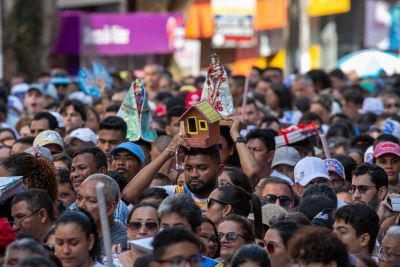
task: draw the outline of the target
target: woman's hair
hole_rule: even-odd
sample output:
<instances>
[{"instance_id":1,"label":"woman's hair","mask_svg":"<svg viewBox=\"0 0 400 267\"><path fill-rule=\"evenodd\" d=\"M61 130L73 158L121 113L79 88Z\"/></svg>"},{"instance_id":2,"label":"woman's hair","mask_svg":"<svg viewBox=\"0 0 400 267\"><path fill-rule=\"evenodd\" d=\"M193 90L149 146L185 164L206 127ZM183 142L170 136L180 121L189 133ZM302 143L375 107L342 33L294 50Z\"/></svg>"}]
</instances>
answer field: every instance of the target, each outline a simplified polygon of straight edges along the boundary
<instances>
[{"instance_id":1,"label":"woman's hair","mask_svg":"<svg viewBox=\"0 0 400 267\"><path fill-rule=\"evenodd\" d=\"M311 227L304 227L296 232L288 243L288 250L291 257L295 262L320 263L324 263L326 264L330 262L335 261L338 267L346 267L350 266L347 250L345 246L336 236L333 232L326 228L309 226Z\"/></svg>"},{"instance_id":2,"label":"woman's hair","mask_svg":"<svg viewBox=\"0 0 400 267\"><path fill-rule=\"evenodd\" d=\"M220 224L226 221L231 221L239 225L243 232L242 233L242 234L247 242L247 243L251 243L254 242L255 238L255 236L252 225L250 223L245 217L235 214L231 214L221 219Z\"/></svg>"},{"instance_id":3,"label":"woman's hair","mask_svg":"<svg viewBox=\"0 0 400 267\"><path fill-rule=\"evenodd\" d=\"M214 223L208 218L206 217L202 217L202 224L205 223L207 223L211 225L213 229L214 234L215 234L216 237L218 233L218 232L216 227ZM214 258L214 259L219 257L220 255L219 256L220 248L220 242L217 242L217 246L215 254L211 257Z\"/></svg>"},{"instance_id":4,"label":"woman's hair","mask_svg":"<svg viewBox=\"0 0 400 267\"><path fill-rule=\"evenodd\" d=\"M256 264L260 267L270 267L270 260L266 251L257 245L251 244L242 247L235 253L231 261L231 267L238 267L242 264L247 262L251 262Z\"/></svg>"},{"instance_id":5,"label":"woman's hair","mask_svg":"<svg viewBox=\"0 0 400 267\"><path fill-rule=\"evenodd\" d=\"M283 220L285 221L279 221L275 223L270 226L269 230L273 229L278 231L279 235L282 240L283 244L284 244L286 248L289 241L296 231L303 227L302 225L296 223L296 222L288 220Z\"/></svg>"},{"instance_id":6,"label":"woman's hair","mask_svg":"<svg viewBox=\"0 0 400 267\"><path fill-rule=\"evenodd\" d=\"M29 126L32 119L32 117L28 116L22 116L18 121L15 126L16 131L20 134L21 129L25 126Z\"/></svg>"},{"instance_id":7,"label":"woman's hair","mask_svg":"<svg viewBox=\"0 0 400 267\"><path fill-rule=\"evenodd\" d=\"M239 168L232 166L227 166L225 167L224 168L224 172L226 172L229 177L234 185L240 187L249 193L252 193L252 187L248 178Z\"/></svg>"},{"instance_id":8,"label":"woman's hair","mask_svg":"<svg viewBox=\"0 0 400 267\"><path fill-rule=\"evenodd\" d=\"M96 261L100 255L100 249L99 236L98 236L96 223L90 214L83 210L75 210L66 212L60 216L56 222L55 227L55 232L60 224L64 224L74 223L80 226L81 230L85 233L88 239L92 234L94 237L94 244L92 248L89 253L92 259Z\"/></svg>"},{"instance_id":9,"label":"woman's hair","mask_svg":"<svg viewBox=\"0 0 400 267\"><path fill-rule=\"evenodd\" d=\"M8 132L11 133L11 134L15 140L17 139L16 132L12 130L14 129L8 128L1 128L0 131L0 133L4 132Z\"/></svg>"},{"instance_id":10,"label":"woman's hair","mask_svg":"<svg viewBox=\"0 0 400 267\"><path fill-rule=\"evenodd\" d=\"M350 140L352 137L352 131L345 123L341 122L337 122L333 124L332 124L329 129L327 133L327 139L329 139L337 137L342 137Z\"/></svg>"},{"instance_id":11,"label":"woman's hair","mask_svg":"<svg viewBox=\"0 0 400 267\"><path fill-rule=\"evenodd\" d=\"M155 205L151 203L143 202L144 203L139 203L139 204L134 206L130 212L128 218L128 222L129 222L133 214L138 208L145 207L153 208L155 211L157 216L157 220L159 223L159 218L157 212L157 207Z\"/></svg>"},{"instance_id":12,"label":"woman's hair","mask_svg":"<svg viewBox=\"0 0 400 267\"><path fill-rule=\"evenodd\" d=\"M43 243L47 243L50 237L54 235L55 231L55 225L53 225L48 231L44 237L43 239Z\"/></svg>"},{"instance_id":13,"label":"woman's hair","mask_svg":"<svg viewBox=\"0 0 400 267\"><path fill-rule=\"evenodd\" d=\"M311 102L311 104L318 104L322 107L328 112L331 113L332 108L332 104L333 100L331 96L326 94L322 94L314 98Z\"/></svg>"},{"instance_id":14,"label":"woman's hair","mask_svg":"<svg viewBox=\"0 0 400 267\"><path fill-rule=\"evenodd\" d=\"M219 192L217 201L218 201L226 205L231 205L235 213L241 216L247 217L252 211L254 213L255 231L256 235L261 238L263 233L262 217L261 208L261 203L258 197L254 194L250 194L240 187L236 186L222 186L216 189Z\"/></svg>"},{"instance_id":15,"label":"woman's hair","mask_svg":"<svg viewBox=\"0 0 400 267\"><path fill-rule=\"evenodd\" d=\"M4 167L10 176L23 176L23 180L28 189L31 188L36 188L43 189L48 192L53 202L58 200L57 187L56 172L54 168L47 159L43 158L37 158L27 153L23 152L24 153L18 153L11 155L7 158L0 162L0 166Z\"/></svg>"},{"instance_id":16,"label":"woman's hair","mask_svg":"<svg viewBox=\"0 0 400 267\"><path fill-rule=\"evenodd\" d=\"M272 84L271 87L272 90L277 97L278 99L279 110L291 110L292 108L292 95L291 91L282 84Z\"/></svg>"},{"instance_id":17,"label":"woman's hair","mask_svg":"<svg viewBox=\"0 0 400 267\"><path fill-rule=\"evenodd\" d=\"M64 113L69 106L72 106L75 111L80 114L81 117L83 121L86 121L87 119L87 114L85 106L81 101L73 99L66 99L62 104L59 111L61 114Z\"/></svg>"}]
</instances>

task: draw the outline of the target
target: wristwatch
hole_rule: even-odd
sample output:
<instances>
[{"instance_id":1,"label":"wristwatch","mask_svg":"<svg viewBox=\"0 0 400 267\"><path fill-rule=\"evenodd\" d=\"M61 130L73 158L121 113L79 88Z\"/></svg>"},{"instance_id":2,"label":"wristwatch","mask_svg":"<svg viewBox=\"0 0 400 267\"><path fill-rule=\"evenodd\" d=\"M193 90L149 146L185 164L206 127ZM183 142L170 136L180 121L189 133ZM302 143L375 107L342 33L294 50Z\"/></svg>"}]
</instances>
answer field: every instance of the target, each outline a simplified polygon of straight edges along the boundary
<instances>
[{"instance_id":1,"label":"wristwatch","mask_svg":"<svg viewBox=\"0 0 400 267\"><path fill-rule=\"evenodd\" d=\"M235 144L240 143L247 143L247 142L246 138L240 135L239 135L236 140L235 143Z\"/></svg>"}]
</instances>

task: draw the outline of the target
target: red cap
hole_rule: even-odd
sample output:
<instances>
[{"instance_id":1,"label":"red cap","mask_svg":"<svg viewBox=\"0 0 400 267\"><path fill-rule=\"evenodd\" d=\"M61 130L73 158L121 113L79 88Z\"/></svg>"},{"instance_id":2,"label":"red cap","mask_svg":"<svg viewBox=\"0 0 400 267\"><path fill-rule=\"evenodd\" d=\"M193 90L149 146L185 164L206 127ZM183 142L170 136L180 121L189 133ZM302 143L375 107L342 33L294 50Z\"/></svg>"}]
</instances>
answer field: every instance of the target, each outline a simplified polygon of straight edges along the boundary
<instances>
[{"instance_id":1,"label":"red cap","mask_svg":"<svg viewBox=\"0 0 400 267\"><path fill-rule=\"evenodd\" d=\"M193 105L199 102L200 102L201 98L201 94L202 92L203 91L199 90L195 92L191 92L186 95L185 107L188 108Z\"/></svg>"},{"instance_id":2,"label":"red cap","mask_svg":"<svg viewBox=\"0 0 400 267\"><path fill-rule=\"evenodd\" d=\"M14 231L8 222L4 219L0 219L0 246L1 248L5 248L12 242L16 240L16 236Z\"/></svg>"},{"instance_id":3,"label":"red cap","mask_svg":"<svg viewBox=\"0 0 400 267\"><path fill-rule=\"evenodd\" d=\"M374 157L376 158L382 156L380 155L389 154L393 154L399 157L400 157L400 147L398 144L391 142L388 141L379 143L375 146L374 153Z\"/></svg>"}]
</instances>

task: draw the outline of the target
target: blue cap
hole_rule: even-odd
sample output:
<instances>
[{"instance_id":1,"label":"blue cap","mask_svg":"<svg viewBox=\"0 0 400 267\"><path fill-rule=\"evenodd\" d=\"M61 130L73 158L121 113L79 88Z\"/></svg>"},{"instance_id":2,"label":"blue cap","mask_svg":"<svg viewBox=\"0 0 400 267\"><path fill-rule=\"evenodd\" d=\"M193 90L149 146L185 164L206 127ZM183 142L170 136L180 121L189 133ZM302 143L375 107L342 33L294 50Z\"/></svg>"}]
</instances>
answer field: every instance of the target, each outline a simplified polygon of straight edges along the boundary
<instances>
[{"instance_id":1,"label":"blue cap","mask_svg":"<svg viewBox=\"0 0 400 267\"><path fill-rule=\"evenodd\" d=\"M116 154L115 153L121 150L126 150L130 152L136 156L139 160L141 164L144 164L144 159L145 157L143 149L138 145L131 142L124 142L120 144L112 149L111 148L110 154L112 157Z\"/></svg>"},{"instance_id":2,"label":"blue cap","mask_svg":"<svg viewBox=\"0 0 400 267\"><path fill-rule=\"evenodd\" d=\"M65 84L67 85L71 83L71 79L68 77L64 77L58 76L60 77L55 77L51 78L50 82L53 84Z\"/></svg>"}]
</instances>

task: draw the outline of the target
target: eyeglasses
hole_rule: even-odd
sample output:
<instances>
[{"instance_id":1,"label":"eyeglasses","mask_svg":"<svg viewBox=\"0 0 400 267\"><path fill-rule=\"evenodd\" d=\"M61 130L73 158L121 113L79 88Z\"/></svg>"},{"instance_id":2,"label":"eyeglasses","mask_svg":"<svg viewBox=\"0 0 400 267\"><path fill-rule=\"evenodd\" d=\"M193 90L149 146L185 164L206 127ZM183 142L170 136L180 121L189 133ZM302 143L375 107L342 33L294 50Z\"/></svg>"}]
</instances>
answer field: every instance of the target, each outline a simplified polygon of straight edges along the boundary
<instances>
[{"instance_id":1,"label":"eyeglasses","mask_svg":"<svg viewBox=\"0 0 400 267\"><path fill-rule=\"evenodd\" d=\"M144 222L136 221L132 221L127 224L128 229L132 231L136 231L140 229L141 229L142 226L145 226L146 229L150 231L157 230L158 226L159 225L155 222L148 221Z\"/></svg>"},{"instance_id":2,"label":"eyeglasses","mask_svg":"<svg viewBox=\"0 0 400 267\"><path fill-rule=\"evenodd\" d=\"M180 256L176 256L172 258L158 261L160 264L167 263L168 263L172 266L177 267L184 267L188 262L191 267L199 267L202 265L203 259L201 255L200 254L196 254L187 258Z\"/></svg>"},{"instance_id":3,"label":"eyeglasses","mask_svg":"<svg viewBox=\"0 0 400 267\"><path fill-rule=\"evenodd\" d=\"M355 193L357 189L359 193L362 194L366 193L367 192L369 188L373 188L375 187L376 189L376 186L361 185L357 186L355 185L351 185L350 193Z\"/></svg>"},{"instance_id":4,"label":"eyeglasses","mask_svg":"<svg viewBox=\"0 0 400 267\"><path fill-rule=\"evenodd\" d=\"M277 200L279 200L280 205L284 207L285 207L289 206L292 202L292 199L290 197L286 196L278 196L271 194L267 194L269 195L264 196L266 203L276 203Z\"/></svg>"},{"instance_id":5,"label":"eyeglasses","mask_svg":"<svg viewBox=\"0 0 400 267\"><path fill-rule=\"evenodd\" d=\"M37 210L34 212L33 212L30 214L24 217L20 218L15 217L13 222L14 224L15 225L23 223L25 220L31 217L40 211L40 210L41 209Z\"/></svg>"},{"instance_id":6,"label":"eyeglasses","mask_svg":"<svg viewBox=\"0 0 400 267\"><path fill-rule=\"evenodd\" d=\"M269 243L266 243L266 248L269 254L273 254L275 250L275 244L271 242L267 242Z\"/></svg>"},{"instance_id":7,"label":"eyeglasses","mask_svg":"<svg viewBox=\"0 0 400 267\"><path fill-rule=\"evenodd\" d=\"M230 242L234 242L235 241L240 237L241 237L246 240L246 238L242 235L238 233L234 232L230 232L226 233L219 232L218 231L217 236L220 242L225 235L226 241Z\"/></svg>"},{"instance_id":8,"label":"eyeglasses","mask_svg":"<svg viewBox=\"0 0 400 267\"><path fill-rule=\"evenodd\" d=\"M378 254L378 258L382 260L386 261L394 257L400 257L400 254L395 254L391 252L383 251L382 252L382 247L380 247L377 256Z\"/></svg>"},{"instance_id":9,"label":"eyeglasses","mask_svg":"<svg viewBox=\"0 0 400 267\"><path fill-rule=\"evenodd\" d=\"M263 240L256 240L256 243L259 247L264 248L266 247L266 242Z\"/></svg>"}]
</instances>

